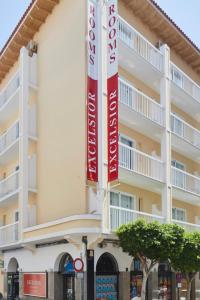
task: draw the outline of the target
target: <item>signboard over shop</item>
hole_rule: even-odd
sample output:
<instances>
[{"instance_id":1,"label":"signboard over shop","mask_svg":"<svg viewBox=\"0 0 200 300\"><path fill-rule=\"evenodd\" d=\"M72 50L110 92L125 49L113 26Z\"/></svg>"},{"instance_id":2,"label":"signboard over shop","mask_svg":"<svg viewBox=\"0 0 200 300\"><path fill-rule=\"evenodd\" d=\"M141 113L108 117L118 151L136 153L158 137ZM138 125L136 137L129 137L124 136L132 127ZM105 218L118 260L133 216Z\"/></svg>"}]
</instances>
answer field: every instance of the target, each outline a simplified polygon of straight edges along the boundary
<instances>
[{"instance_id":1,"label":"signboard over shop","mask_svg":"<svg viewBox=\"0 0 200 300\"><path fill-rule=\"evenodd\" d=\"M45 273L24 273L23 278L23 291L24 295L29 296L37 297L42 298L47 298L47 274Z\"/></svg>"}]
</instances>

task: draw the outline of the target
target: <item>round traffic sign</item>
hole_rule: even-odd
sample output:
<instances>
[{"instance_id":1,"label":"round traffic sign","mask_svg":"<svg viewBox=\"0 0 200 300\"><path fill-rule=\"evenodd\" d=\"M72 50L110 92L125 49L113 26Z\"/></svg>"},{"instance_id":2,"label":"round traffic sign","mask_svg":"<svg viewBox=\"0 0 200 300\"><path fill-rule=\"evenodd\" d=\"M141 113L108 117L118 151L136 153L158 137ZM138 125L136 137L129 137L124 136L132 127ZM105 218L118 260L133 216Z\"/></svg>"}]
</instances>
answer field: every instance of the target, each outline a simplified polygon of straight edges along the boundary
<instances>
[{"instance_id":1,"label":"round traffic sign","mask_svg":"<svg viewBox=\"0 0 200 300\"><path fill-rule=\"evenodd\" d=\"M84 267L84 264L82 259L80 258L76 258L74 261L74 268L76 272L82 272Z\"/></svg>"}]
</instances>

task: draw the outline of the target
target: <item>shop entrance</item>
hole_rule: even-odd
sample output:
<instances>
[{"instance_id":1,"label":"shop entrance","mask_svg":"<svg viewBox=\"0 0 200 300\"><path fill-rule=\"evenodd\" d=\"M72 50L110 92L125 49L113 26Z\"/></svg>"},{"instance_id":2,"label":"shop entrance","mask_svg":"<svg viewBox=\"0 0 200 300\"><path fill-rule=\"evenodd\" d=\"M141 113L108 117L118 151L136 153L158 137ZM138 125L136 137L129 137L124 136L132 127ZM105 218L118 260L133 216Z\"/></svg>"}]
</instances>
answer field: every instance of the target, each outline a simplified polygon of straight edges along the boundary
<instances>
[{"instance_id":1,"label":"shop entrance","mask_svg":"<svg viewBox=\"0 0 200 300\"><path fill-rule=\"evenodd\" d=\"M132 264L131 268L130 277L130 299L133 300L137 299L141 299L142 282L143 278L143 274L140 261L135 259Z\"/></svg>"},{"instance_id":2,"label":"shop entrance","mask_svg":"<svg viewBox=\"0 0 200 300\"><path fill-rule=\"evenodd\" d=\"M75 300L75 273L73 265L73 260L71 256L67 252L61 259L59 269L62 277L63 287L63 300Z\"/></svg>"},{"instance_id":3,"label":"shop entrance","mask_svg":"<svg viewBox=\"0 0 200 300\"><path fill-rule=\"evenodd\" d=\"M7 299L10 300L15 300L19 299L19 275L18 268L19 268L17 260L14 258L12 258L9 263L8 265L7 282Z\"/></svg>"},{"instance_id":4,"label":"shop entrance","mask_svg":"<svg viewBox=\"0 0 200 300\"><path fill-rule=\"evenodd\" d=\"M96 300L103 299L107 299L118 300L118 266L116 261L114 257L109 253L104 253L99 259L97 263L96 270Z\"/></svg>"},{"instance_id":5,"label":"shop entrance","mask_svg":"<svg viewBox=\"0 0 200 300\"><path fill-rule=\"evenodd\" d=\"M159 295L159 299L166 300L172 300L172 273L170 267L167 263L163 263L159 265L158 270L158 285Z\"/></svg>"}]
</instances>

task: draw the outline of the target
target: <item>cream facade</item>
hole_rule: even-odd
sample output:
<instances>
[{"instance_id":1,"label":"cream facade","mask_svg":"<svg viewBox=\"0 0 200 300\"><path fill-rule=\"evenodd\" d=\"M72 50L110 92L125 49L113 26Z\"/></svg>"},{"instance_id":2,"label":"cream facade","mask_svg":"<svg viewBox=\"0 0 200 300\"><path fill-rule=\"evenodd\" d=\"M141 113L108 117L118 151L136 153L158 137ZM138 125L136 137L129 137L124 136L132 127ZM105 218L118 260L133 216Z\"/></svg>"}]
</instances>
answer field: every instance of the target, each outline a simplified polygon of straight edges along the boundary
<instances>
[{"instance_id":1,"label":"cream facade","mask_svg":"<svg viewBox=\"0 0 200 300\"><path fill-rule=\"evenodd\" d=\"M114 231L120 225L142 217L149 221L171 222L179 224L190 231L200 229L200 78L196 64L179 53L177 48L169 45L175 41L162 38L158 29L152 30L153 26L148 25L140 14L145 4L161 19L167 19L152 1L142 0L140 4L133 0L129 7L126 0L118 0L119 24L118 41L119 55L119 179L111 184L107 184L106 103L106 1L98 1L101 12L101 27L102 71L101 78L102 84L101 97L104 114L102 128L103 135L101 168L103 173L102 188L86 179L86 148L87 134L86 127L87 55L87 1L77 0L72 1L62 0L37 0L32 3L22 21L1 53L0 78L0 248L4 265L1 271L1 291L7 299L14 299L19 295L21 299L33 299L24 293L24 273L48 273L47 293L46 299L95 299L108 297L101 288L101 281L109 278L113 299L131 299L130 293L133 289L132 271L137 271L132 259L117 246L117 241ZM70 260L81 258L85 266L79 276L67 273L65 267ZM158 299L159 291L162 287L161 276L152 274L149 299ZM170 282L168 292L169 299L176 299L176 283ZM200 51L195 49L191 41L187 40L189 50L200 59ZM169 22L167 29L177 34L175 25ZM179 31L179 43L185 43L185 37ZM30 39L38 48L26 47ZM110 269L103 271L101 267L110 265ZM198 299L198 279L196 285L196 299ZM14 64L8 64L9 58ZM13 42L18 46L13 49ZM137 4L137 10L133 7Z\"/></svg>"}]
</instances>

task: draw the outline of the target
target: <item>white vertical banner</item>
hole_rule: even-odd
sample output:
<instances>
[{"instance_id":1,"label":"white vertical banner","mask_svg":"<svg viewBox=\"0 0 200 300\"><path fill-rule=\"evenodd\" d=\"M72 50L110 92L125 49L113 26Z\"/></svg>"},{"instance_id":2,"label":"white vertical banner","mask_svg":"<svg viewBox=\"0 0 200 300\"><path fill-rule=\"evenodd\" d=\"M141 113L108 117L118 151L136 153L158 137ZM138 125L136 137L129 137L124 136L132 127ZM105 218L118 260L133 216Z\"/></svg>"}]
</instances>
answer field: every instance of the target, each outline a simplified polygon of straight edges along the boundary
<instances>
[{"instance_id":1,"label":"white vertical banner","mask_svg":"<svg viewBox=\"0 0 200 300\"><path fill-rule=\"evenodd\" d=\"M117 4L118 0L108 0L107 5L107 122L108 144L108 182L118 179L118 11Z\"/></svg>"},{"instance_id":2,"label":"white vertical banner","mask_svg":"<svg viewBox=\"0 0 200 300\"><path fill-rule=\"evenodd\" d=\"M88 29L87 40L88 64L87 94L87 179L98 183L98 68L98 50L99 46L98 35L98 7L96 1L88 0L88 8L87 25Z\"/></svg>"}]
</instances>

